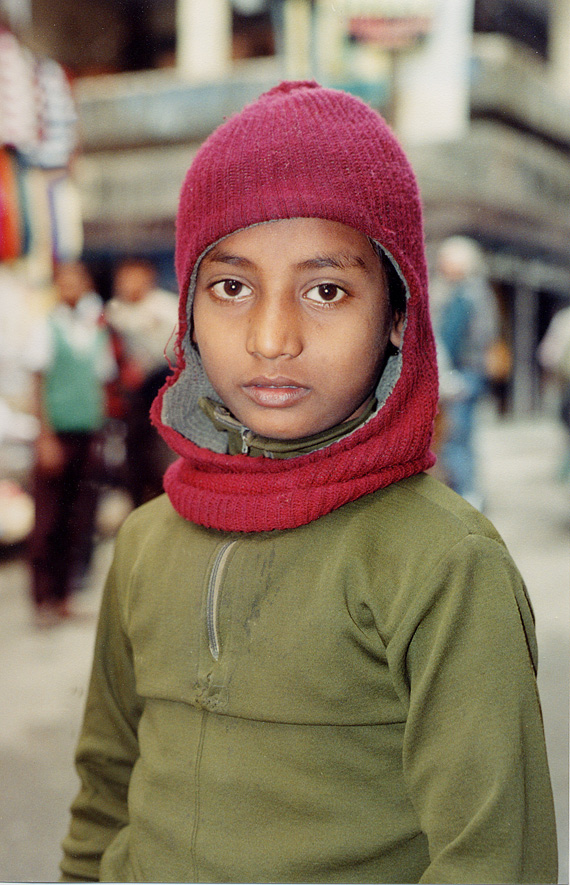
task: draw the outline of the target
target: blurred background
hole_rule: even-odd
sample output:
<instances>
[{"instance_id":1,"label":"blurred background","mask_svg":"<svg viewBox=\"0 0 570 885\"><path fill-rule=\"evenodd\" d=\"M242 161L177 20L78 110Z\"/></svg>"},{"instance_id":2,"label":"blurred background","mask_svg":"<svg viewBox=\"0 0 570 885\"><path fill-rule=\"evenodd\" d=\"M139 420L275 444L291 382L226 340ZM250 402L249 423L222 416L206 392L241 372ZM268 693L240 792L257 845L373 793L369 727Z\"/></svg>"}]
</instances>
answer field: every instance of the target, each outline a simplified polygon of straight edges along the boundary
<instances>
[{"instance_id":1,"label":"blurred background","mask_svg":"<svg viewBox=\"0 0 570 885\"><path fill-rule=\"evenodd\" d=\"M0 0L0 703L3 710L0 741L0 879L4 881L55 880L68 805L76 788L72 760L90 662L97 605L117 528L130 508L161 490L146 478L160 474L168 457L140 419L167 364L162 357L175 321L173 256L176 206L183 175L201 142L223 119L283 79L312 79L353 92L379 110L394 127L416 171L423 197L434 314L444 313L449 294L441 280L440 251L450 236L475 244L493 306L493 332L485 347L482 386L474 414L473 443L477 454L478 500L503 535L527 582L536 613L541 657L540 682L560 833L561 882L568 882L568 626L570 483L570 0L89 0ZM60 298L55 269L81 260L90 277L87 291L109 336L114 367L103 379L106 420L95 436L96 468L87 479L95 489L82 572L73 585L74 615L39 624L34 613L29 545L36 524L34 469L43 419L34 394L34 377L41 371L30 330L40 326ZM453 485L445 454L462 385L461 367L442 353L442 408L436 435L440 476ZM131 261L144 291L130 294L118 271ZM140 347L154 335L162 361ZM145 302L140 316L124 306Z\"/></svg>"}]
</instances>

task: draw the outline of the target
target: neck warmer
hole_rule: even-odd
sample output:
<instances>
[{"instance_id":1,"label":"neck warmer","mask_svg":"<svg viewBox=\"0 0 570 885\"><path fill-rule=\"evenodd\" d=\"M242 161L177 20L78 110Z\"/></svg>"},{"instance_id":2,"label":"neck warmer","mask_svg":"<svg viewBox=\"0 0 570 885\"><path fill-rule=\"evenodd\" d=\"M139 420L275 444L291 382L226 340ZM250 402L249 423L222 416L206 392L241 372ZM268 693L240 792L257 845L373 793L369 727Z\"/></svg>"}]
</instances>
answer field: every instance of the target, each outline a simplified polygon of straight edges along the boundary
<instances>
[{"instance_id":1,"label":"neck warmer","mask_svg":"<svg viewBox=\"0 0 570 885\"><path fill-rule=\"evenodd\" d=\"M167 443L180 457L165 474L165 489L176 511L192 522L222 531L249 532L290 529L306 524L351 501L432 466L435 460L430 451L438 390L435 348L429 314L421 206L415 176L401 147L383 118L356 97L309 82L287 82L269 91L217 129L200 148L182 186L177 221L176 268L181 293L176 368L152 405L152 420ZM228 434L216 429L199 405L204 399L217 400L191 340L192 302L198 265L203 255L226 235L272 220L312 217L338 221L368 236L392 265L405 288L407 303L402 349L389 357L376 391L376 407L362 425L298 457L276 459L228 453Z\"/></svg>"}]
</instances>

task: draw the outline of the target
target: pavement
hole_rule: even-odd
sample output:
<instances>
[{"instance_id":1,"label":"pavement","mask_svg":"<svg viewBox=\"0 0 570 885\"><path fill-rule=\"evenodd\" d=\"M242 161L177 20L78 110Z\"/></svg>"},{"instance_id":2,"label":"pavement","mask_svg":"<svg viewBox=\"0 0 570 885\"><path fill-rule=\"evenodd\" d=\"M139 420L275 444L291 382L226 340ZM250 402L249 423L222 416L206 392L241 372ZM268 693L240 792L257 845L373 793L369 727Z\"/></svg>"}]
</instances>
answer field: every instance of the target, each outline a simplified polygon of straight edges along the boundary
<instances>
[{"instance_id":1,"label":"pavement","mask_svg":"<svg viewBox=\"0 0 570 885\"><path fill-rule=\"evenodd\" d=\"M77 596L77 605L84 617L43 631L33 626L28 595L28 575L25 563L16 555L0 557L0 708L3 712L0 739L0 882L57 881L61 840L67 828L69 804L79 785L71 764L84 704L102 583L112 555L113 541L108 539L98 545L88 587ZM497 418L491 413L484 415L479 433L486 512L503 536L528 585L535 610L540 653L539 682L556 807L560 847L560 883L568 884L568 722L569 670L570 484L563 485L556 477L567 444L562 429L553 418L535 418L524 421Z\"/></svg>"}]
</instances>

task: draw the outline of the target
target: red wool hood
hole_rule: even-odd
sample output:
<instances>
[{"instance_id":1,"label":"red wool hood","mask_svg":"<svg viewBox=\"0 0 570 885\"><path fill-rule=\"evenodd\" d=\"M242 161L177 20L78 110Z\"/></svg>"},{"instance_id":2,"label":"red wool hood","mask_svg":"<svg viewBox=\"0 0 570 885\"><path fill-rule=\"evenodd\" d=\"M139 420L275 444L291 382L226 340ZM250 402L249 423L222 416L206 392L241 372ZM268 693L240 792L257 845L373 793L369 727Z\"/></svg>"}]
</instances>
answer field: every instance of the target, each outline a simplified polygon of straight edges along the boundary
<instances>
[{"instance_id":1,"label":"red wool hood","mask_svg":"<svg viewBox=\"0 0 570 885\"><path fill-rule=\"evenodd\" d=\"M411 165L385 121L358 98L311 83L282 83L219 127L200 148L182 186L177 222L176 268L181 292L177 368L153 404L152 419L167 443L182 457L166 471L165 488L175 509L190 521L220 530L249 532L292 528L305 524L359 497L431 467L436 458L429 452L438 393L435 347L428 310L427 279L420 198ZM377 389L378 408L363 426L336 442L309 454L284 460L226 454L225 434L216 430L197 404L201 396L216 398L189 337L195 277L200 258L214 243L234 232L265 221L311 216L341 222L365 234L380 246L404 282L408 300L402 352L390 358Z\"/></svg>"}]
</instances>

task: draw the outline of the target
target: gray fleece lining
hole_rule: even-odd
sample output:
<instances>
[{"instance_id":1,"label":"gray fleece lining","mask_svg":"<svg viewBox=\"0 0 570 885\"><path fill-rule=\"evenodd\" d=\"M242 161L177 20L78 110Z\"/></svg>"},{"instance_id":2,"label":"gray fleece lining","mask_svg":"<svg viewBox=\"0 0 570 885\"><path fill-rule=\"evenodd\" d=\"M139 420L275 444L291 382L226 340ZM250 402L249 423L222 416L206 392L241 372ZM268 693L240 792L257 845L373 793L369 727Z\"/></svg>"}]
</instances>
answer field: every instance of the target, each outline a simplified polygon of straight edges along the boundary
<instances>
[{"instance_id":1,"label":"gray fleece lining","mask_svg":"<svg viewBox=\"0 0 570 885\"><path fill-rule=\"evenodd\" d=\"M185 362L185 367L176 382L166 390L163 400L162 422L199 446L221 454L227 451L227 433L215 429L212 423L199 406L200 397L206 397L219 402L219 398L210 383L203 368L198 352L191 342L191 316L193 299L199 265L206 254L225 237L209 246L198 259L193 270L189 287L187 306L188 316L188 327L182 343ZM402 366L402 351L390 356L377 386L376 393L378 407L368 420L372 419L385 404L400 375ZM377 241L372 241L377 251L385 255L395 268L405 287L406 299L409 300L409 290L405 279L396 261ZM405 331L406 320L404 321L403 335Z\"/></svg>"}]
</instances>

